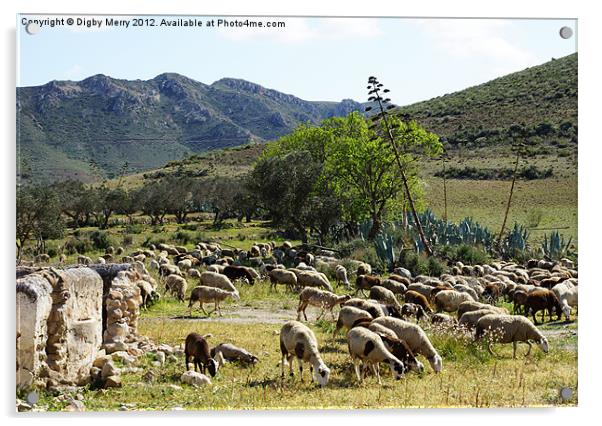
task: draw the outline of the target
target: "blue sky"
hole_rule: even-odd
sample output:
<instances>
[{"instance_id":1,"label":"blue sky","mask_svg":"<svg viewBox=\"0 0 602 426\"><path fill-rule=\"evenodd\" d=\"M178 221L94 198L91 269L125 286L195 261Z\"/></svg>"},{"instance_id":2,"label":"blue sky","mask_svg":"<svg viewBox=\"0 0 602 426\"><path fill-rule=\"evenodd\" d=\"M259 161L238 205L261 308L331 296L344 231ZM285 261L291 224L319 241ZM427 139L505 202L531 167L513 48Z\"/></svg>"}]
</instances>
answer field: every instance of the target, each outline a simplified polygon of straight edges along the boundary
<instances>
[{"instance_id":1,"label":"blue sky","mask_svg":"<svg viewBox=\"0 0 602 426\"><path fill-rule=\"evenodd\" d=\"M400 19L396 18L249 18L258 21L285 21L287 28L269 29L231 28L106 28L68 27L42 27L40 33L27 35L19 17L17 25L18 60L17 85L22 86L40 85L52 80L78 80L100 73L117 78L146 80L164 72L176 72L208 84L224 77L242 78L308 100L339 101L345 97L365 102L367 76L374 75L390 89L393 103L403 105L431 98L485 82L499 76L576 52L577 29L575 20ZM558 36L561 26L570 26L576 34L567 40ZM203 22L218 17L199 17ZM46 16L26 16L42 20ZM162 17L153 17L158 24Z\"/></svg>"}]
</instances>

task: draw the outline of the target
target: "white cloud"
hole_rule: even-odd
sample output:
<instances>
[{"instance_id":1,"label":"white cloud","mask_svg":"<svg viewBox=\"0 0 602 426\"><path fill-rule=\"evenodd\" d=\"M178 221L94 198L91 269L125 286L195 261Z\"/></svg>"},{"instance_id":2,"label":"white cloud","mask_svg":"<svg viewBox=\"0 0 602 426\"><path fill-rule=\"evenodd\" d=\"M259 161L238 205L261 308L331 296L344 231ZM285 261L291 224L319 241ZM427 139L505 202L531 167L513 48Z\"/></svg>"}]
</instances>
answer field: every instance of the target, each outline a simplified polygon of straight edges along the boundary
<instances>
[{"instance_id":1,"label":"white cloud","mask_svg":"<svg viewBox=\"0 0 602 426\"><path fill-rule=\"evenodd\" d=\"M226 38L237 41L254 40L258 39L275 41L282 43L299 43L312 40L341 40L362 39L376 37L382 34L377 19L353 18L248 18L254 21L261 21L265 26L267 22L281 21L285 22L285 28L256 28L242 27L218 28L219 34ZM236 20L243 21L247 18L226 18L230 20Z\"/></svg>"},{"instance_id":2,"label":"white cloud","mask_svg":"<svg viewBox=\"0 0 602 426\"><path fill-rule=\"evenodd\" d=\"M443 19L415 20L416 25L423 29L439 47L442 50L453 57L469 59L475 58L486 62L496 74L503 74L525 68L534 64L538 63L537 57L531 52L511 42L506 35L512 28L512 23L504 20Z\"/></svg>"}]
</instances>

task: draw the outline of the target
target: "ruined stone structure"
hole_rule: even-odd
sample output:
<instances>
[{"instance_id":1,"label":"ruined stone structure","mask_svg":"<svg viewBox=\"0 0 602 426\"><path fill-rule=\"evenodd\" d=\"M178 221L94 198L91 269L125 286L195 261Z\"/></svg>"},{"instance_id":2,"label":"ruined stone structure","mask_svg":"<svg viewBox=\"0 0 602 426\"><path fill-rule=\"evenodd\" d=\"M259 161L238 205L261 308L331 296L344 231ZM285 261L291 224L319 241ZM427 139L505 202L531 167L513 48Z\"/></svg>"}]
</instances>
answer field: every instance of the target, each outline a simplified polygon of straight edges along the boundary
<instances>
[{"instance_id":1,"label":"ruined stone structure","mask_svg":"<svg viewBox=\"0 0 602 426\"><path fill-rule=\"evenodd\" d=\"M72 267L65 269L43 268L18 268L17 273L16 298L17 310L17 386L69 384L81 385L90 382L90 370L101 348L107 353L128 350L130 345L135 346L140 337L137 333L138 320L142 299L139 281L152 282L143 265L117 264L98 265L84 267Z\"/></svg>"}]
</instances>

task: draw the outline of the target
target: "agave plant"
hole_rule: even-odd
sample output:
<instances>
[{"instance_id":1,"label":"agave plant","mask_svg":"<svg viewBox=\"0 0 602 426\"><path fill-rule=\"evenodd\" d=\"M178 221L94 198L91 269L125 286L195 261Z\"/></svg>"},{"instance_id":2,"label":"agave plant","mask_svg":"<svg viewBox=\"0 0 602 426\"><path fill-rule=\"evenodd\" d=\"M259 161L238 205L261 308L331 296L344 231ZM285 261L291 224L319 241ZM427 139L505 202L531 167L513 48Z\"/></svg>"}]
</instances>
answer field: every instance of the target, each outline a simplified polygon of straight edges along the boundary
<instances>
[{"instance_id":1,"label":"agave plant","mask_svg":"<svg viewBox=\"0 0 602 426\"><path fill-rule=\"evenodd\" d=\"M504 238L500 247L500 251L503 257L508 258L516 257L517 254L528 250L528 242L529 234L528 230L525 226L515 223L513 228Z\"/></svg>"},{"instance_id":2,"label":"agave plant","mask_svg":"<svg viewBox=\"0 0 602 426\"><path fill-rule=\"evenodd\" d=\"M544 256L546 256L552 260L556 260L566 256L569 251L570 244L573 238L569 238L567 242L565 243L564 237L557 232L559 231L553 231L550 236L548 241L547 234L544 234L544 241L541 246L541 250Z\"/></svg>"},{"instance_id":3,"label":"agave plant","mask_svg":"<svg viewBox=\"0 0 602 426\"><path fill-rule=\"evenodd\" d=\"M393 268L395 260L395 254L394 239L393 235L389 233L382 232L377 234L374 240L374 244L377 255L382 262L386 265L389 270Z\"/></svg>"}]
</instances>

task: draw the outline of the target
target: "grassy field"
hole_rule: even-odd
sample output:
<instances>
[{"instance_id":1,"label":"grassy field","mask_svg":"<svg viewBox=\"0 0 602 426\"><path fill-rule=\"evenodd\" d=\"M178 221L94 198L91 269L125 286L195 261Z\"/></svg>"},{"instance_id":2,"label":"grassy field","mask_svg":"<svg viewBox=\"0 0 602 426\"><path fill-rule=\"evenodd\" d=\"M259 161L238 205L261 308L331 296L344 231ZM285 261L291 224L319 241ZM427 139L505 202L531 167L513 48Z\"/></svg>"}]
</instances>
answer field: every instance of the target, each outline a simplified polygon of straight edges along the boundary
<instances>
[{"instance_id":1,"label":"grassy field","mask_svg":"<svg viewBox=\"0 0 602 426\"><path fill-rule=\"evenodd\" d=\"M491 356L481 344L474 344L470 335L438 329L422 324L433 344L443 358L443 372L435 375L425 359L421 358L426 368L424 374L409 373L400 381L395 381L386 366L382 366L383 386L379 386L374 377L369 376L363 384L357 384L343 332L333 341L332 336L334 325L329 318L316 322L317 310L308 309L311 327L316 334L323 359L331 369L331 378L327 387L321 388L310 381L307 369L304 382L300 382L297 375L281 377L278 336L281 325L286 319L294 319L298 296L279 288L276 292L270 291L267 282L260 282L253 287L241 286L241 301L224 303L223 316L207 318L198 311L190 318L186 306L167 296L141 316L139 332L155 341L179 347L189 332L211 333L210 343L214 345L224 342L234 343L247 349L259 357L261 361L253 368L230 363L220 369L211 386L195 388L180 382L179 377L184 371L184 359L181 355L160 367L152 364L154 358L150 354L139 358L140 372L123 375L123 387L103 390L84 389L81 393L87 410L165 410L178 409L195 410L220 409L392 408L411 407L503 407L577 405L577 382L576 323L550 322L541 327L550 340L550 353L544 354L535 346L530 357L524 357L526 346L519 346L519 356L513 361L511 345L495 345L499 358ZM61 410L67 403L43 393L40 404L51 410ZM245 323L242 315L247 306L264 314L257 322ZM566 385L576 392L570 401L561 401L558 390Z\"/></svg>"}]
</instances>

